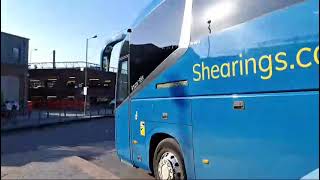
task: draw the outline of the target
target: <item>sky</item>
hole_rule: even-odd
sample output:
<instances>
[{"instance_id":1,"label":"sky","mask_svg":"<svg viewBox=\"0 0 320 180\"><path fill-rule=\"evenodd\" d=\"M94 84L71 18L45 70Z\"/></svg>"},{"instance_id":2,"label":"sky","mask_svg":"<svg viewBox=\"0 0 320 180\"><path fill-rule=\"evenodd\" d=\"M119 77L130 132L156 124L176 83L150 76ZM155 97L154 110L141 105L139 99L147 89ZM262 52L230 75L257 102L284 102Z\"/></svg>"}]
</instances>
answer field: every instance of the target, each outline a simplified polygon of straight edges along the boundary
<instances>
[{"instance_id":1,"label":"sky","mask_svg":"<svg viewBox=\"0 0 320 180\"><path fill-rule=\"evenodd\" d=\"M67 61L85 61L85 55L86 39L98 34L98 38L89 40L88 62L100 64L100 55L101 51L104 46L106 41L116 34L130 26L139 14L152 0L1 0L1 31L25 37L29 39L29 48L31 52L31 62L52 62L52 51L56 50L56 62ZM111 66L116 67L116 62L111 62Z\"/></svg>"}]
</instances>

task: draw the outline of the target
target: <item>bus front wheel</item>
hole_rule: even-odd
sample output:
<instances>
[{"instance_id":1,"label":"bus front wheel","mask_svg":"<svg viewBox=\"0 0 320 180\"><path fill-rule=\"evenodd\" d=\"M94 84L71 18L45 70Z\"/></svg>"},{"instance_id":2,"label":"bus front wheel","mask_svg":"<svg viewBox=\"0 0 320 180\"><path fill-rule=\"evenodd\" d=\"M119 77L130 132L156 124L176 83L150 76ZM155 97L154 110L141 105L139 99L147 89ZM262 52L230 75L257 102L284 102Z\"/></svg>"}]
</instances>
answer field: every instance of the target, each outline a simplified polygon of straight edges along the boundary
<instances>
[{"instance_id":1,"label":"bus front wheel","mask_svg":"<svg viewBox=\"0 0 320 180\"><path fill-rule=\"evenodd\" d=\"M185 168L182 153L181 153L179 145L174 139L170 138L166 138L159 143L155 151L153 159L153 164L154 174L157 180L158 179L187 179L185 171Z\"/></svg>"}]
</instances>

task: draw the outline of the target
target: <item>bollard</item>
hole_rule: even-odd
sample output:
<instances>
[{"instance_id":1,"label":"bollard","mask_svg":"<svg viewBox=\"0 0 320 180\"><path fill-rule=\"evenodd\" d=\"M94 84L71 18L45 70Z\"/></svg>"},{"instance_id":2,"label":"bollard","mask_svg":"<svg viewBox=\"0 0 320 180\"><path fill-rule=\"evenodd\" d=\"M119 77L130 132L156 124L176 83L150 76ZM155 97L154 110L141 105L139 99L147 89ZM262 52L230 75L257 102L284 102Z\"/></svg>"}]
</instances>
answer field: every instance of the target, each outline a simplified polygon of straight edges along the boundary
<instances>
[{"instance_id":1,"label":"bollard","mask_svg":"<svg viewBox=\"0 0 320 180\"><path fill-rule=\"evenodd\" d=\"M61 110L59 110L59 121L62 121L61 114Z\"/></svg>"},{"instance_id":2,"label":"bollard","mask_svg":"<svg viewBox=\"0 0 320 180\"><path fill-rule=\"evenodd\" d=\"M41 115L41 111L38 111L38 125L40 125Z\"/></svg>"}]
</instances>

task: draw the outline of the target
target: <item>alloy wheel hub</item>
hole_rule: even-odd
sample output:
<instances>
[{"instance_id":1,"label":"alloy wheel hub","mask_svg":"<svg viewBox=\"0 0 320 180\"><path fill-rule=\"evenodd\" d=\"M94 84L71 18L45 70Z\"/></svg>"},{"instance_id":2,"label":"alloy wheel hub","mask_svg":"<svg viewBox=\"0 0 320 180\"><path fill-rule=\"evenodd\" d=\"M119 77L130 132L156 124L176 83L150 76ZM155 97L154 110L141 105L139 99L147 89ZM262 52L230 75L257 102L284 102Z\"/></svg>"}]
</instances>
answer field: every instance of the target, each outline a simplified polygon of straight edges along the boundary
<instances>
[{"instance_id":1,"label":"alloy wheel hub","mask_svg":"<svg viewBox=\"0 0 320 180\"><path fill-rule=\"evenodd\" d=\"M178 160L174 154L170 152L167 152L163 154L159 162L158 167L158 172L160 179L175 179L180 177L181 175L181 169L180 164Z\"/></svg>"}]
</instances>

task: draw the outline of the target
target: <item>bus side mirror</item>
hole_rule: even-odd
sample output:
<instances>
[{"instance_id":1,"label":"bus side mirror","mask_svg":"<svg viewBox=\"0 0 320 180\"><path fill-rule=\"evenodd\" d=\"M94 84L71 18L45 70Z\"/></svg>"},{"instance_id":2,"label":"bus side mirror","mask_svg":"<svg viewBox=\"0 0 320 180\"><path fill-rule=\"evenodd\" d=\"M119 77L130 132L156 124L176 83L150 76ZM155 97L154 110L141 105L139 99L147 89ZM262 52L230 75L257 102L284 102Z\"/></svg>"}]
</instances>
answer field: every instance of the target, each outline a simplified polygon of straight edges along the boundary
<instances>
[{"instance_id":1,"label":"bus side mirror","mask_svg":"<svg viewBox=\"0 0 320 180\"><path fill-rule=\"evenodd\" d=\"M211 20L209 20L207 21L208 25L209 34L213 33L212 32L211 25Z\"/></svg>"}]
</instances>

